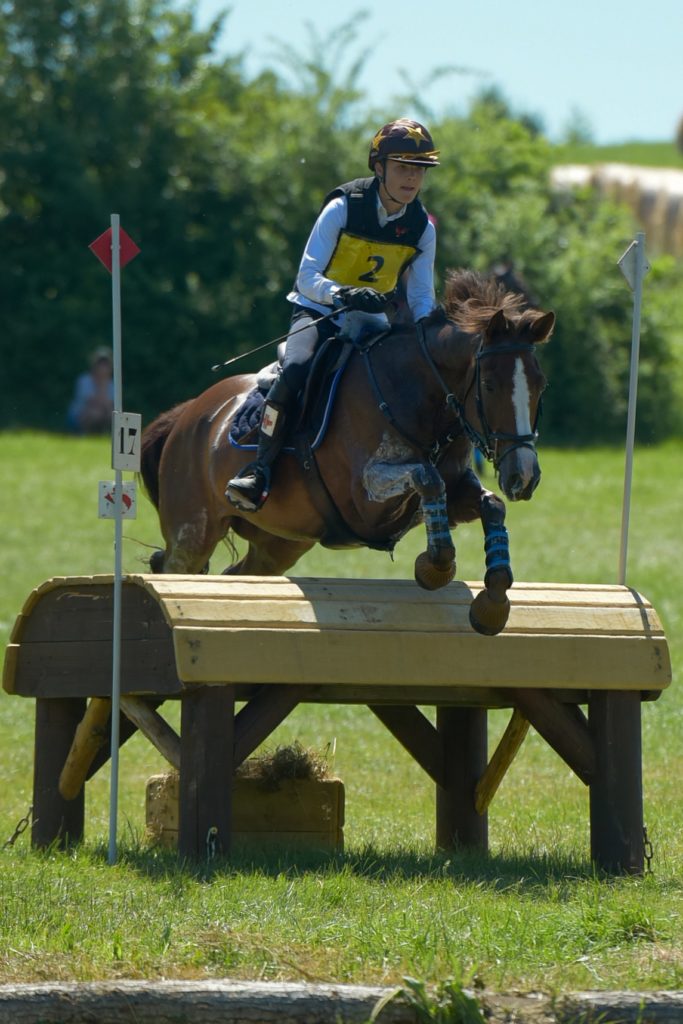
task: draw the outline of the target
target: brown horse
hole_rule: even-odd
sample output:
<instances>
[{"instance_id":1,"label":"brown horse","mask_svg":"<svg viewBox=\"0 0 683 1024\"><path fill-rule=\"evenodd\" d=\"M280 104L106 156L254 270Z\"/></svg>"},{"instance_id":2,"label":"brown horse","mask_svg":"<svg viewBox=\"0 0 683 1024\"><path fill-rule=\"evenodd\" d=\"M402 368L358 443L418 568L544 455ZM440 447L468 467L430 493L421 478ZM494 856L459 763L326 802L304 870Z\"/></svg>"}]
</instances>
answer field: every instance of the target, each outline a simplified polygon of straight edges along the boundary
<instances>
[{"instance_id":1,"label":"brown horse","mask_svg":"<svg viewBox=\"0 0 683 1024\"><path fill-rule=\"evenodd\" d=\"M453 580L456 556L449 527L481 518L485 536L486 564L485 587L472 604L470 618L475 629L488 634L500 632L508 618L509 604L506 593L512 583L503 501L482 486L470 465L473 442L495 466L503 493L512 501L529 499L539 481L535 425L545 380L536 358L536 345L548 339L554 325L554 314L523 308L522 300L488 278L463 270L449 276L444 306L421 325L398 325L383 335L355 345L339 383L326 434L314 456L306 443L298 454L284 450L274 469L270 499L255 513L240 512L225 499L226 483L251 457L228 441L231 423L257 380L250 374L224 379L197 397L161 415L143 432L141 476L158 511L166 548L153 554L150 564L154 572L193 574L206 571L211 552L230 530L248 542L248 552L225 572L250 575L284 575L316 542L331 547L366 546L390 550L409 529L421 522L426 526L427 548L414 563L418 584L432 590Z\"/></svg>"}]
</instances>

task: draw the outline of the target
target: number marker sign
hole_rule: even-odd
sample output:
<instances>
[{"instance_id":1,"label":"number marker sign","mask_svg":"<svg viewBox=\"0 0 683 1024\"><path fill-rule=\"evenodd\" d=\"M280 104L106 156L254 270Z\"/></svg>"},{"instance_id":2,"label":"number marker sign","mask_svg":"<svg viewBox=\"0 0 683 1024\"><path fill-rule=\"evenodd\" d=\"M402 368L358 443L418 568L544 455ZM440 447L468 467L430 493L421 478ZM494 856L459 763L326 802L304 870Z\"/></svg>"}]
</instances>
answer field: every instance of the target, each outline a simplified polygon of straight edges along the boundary
<instances>
[{"instance_id":1,"label":"number marker sign","mask_svg":"<svg viewBox=\"0 0 683 1024\"><path fill-rule=\"evenodd\" d=\"M116 470L130 470L136 472L140 472L141 432L141 414L121 412L114 412L113 417L112 444L112 468Z\"/></svg>"}]
</instances>

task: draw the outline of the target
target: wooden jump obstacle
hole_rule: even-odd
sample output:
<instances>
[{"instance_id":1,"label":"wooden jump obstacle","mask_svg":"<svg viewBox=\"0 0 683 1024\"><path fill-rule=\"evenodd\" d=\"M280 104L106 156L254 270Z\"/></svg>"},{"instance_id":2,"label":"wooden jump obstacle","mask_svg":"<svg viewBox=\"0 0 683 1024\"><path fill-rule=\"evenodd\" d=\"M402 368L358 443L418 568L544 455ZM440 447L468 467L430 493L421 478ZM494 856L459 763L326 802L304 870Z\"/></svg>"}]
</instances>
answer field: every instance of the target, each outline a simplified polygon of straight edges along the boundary
<instances>
[{"instance_id":1,"label":"wooden jump obstacle","mask_svg":"<svg viewBox=\"0 0 683 1024\"><path fill-rule=\"evenodd\" d=\"M487 849L487 807L531 724L590 789L591 858L599 868L611 872L641 873L644 866L640 701L656 699L672 678L667 642L655 610L643 596L624 586L524 583L512 587L510 620L502 635L484 638L469 627L468 608L480 584L453 583L440 592L424 593L412 581L149 575L128 575L122 584L121 743L139 728L180 771L179 853L191 857L205 856L208 834L224 853L230 849L233 772L301 702L366 704L412 755L436 784L436 844ZM6 656L3 683L6 692L36 699L36 721L32 843L38 847L81 839L84 826L84 783L108 760L112 645L113 578L98 577L50 579L31 594L15 624ZM512 708L509 725L490 760L487 751L487 708ZM167 699L181 699L181 725L179 737L156 710ZM435 725L418 707L436 706Z\"/></svg>"}]
</instances>

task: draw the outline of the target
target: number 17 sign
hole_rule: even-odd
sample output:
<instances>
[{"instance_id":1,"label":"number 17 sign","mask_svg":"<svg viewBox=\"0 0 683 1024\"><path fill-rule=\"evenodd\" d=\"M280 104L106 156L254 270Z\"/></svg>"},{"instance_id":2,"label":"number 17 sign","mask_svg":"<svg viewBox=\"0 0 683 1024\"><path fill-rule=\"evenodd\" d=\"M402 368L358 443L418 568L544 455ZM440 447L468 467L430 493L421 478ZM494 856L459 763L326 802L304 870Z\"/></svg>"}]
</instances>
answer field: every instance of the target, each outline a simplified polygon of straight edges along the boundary
<instances>
[{"instance_id":1,"label":"number 17 sign","mask_svg":"<svg viewBox=\"0 0 683 1024\"><path fill-rule=\"evenodd\" d=\"M141 415L136 413L114 412L113 417L112 442L112 468L116 470L131 470L135 472L140 472L141 434Z\"/></svg>"}]
</instances>

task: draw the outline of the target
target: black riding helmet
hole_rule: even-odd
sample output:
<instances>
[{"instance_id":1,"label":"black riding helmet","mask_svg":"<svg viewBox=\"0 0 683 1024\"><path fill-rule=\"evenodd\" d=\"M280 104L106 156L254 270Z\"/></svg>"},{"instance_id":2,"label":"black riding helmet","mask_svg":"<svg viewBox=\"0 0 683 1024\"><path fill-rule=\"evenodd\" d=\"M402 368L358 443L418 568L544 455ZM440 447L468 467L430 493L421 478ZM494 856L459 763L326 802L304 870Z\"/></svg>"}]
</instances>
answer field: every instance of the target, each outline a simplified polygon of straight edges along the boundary
<instances>
[{"instance_id":1,"label":"black riding helmet","mask_svg":"<svg viewBox=\"0 0 683 1024\"><path fill-rule=\"evenodd\" d=\"M374 172L374 166L377 161L389 159L424 166L435 166L439 164L439 152L435 147L430 133L426 127L411 119L402 118L384 125L374 136L371 143L368 162L370 170Z\"/></svg>"}]
</instances>

